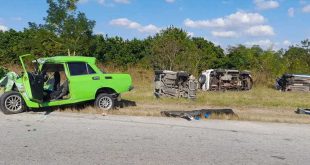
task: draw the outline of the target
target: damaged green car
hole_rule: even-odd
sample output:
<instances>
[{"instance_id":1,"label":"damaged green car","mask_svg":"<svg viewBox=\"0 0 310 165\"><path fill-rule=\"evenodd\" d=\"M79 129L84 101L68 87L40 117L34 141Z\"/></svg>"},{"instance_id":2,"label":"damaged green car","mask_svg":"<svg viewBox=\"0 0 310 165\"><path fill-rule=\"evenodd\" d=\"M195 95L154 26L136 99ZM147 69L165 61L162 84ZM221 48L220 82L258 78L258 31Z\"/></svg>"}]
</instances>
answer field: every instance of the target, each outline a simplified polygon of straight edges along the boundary
<instances>
[{"instance_id":1,"label":"damaged green car","mask_svg":"<svg viewBox=\"0 0 310 165\"><path fill-rule=\"evenodd\" d=\"M96 65L96 60L94 57L72 56L58 56L38 59L34 59L34 56L28 54L19 57L24 71L19 75L14 72L8 72L0 81L0 109L6 114L14 114L22 112L28 108L33 109L43 107L57 106L78 103L88 101L94 101L94 105L100 109L105 110L109 110L113 108L117 100L120 100L120 94L129 91L133 89L131 76L127 74L110 74L102 72Z\"/></svg>"}]
</instances>

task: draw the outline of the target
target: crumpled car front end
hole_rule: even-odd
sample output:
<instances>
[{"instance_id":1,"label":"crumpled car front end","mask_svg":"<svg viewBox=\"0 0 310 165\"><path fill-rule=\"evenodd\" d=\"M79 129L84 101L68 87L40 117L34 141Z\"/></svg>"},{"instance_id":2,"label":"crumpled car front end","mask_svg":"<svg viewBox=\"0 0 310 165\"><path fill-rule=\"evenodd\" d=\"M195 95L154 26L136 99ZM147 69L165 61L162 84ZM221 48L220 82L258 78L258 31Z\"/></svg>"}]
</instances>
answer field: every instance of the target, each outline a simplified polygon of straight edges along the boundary
<instances>
[{"instance_id":1,"label":"crumpled car front end","mask_svg":"<svg viewBox=\"0 0 310 165\"><path fill-rule=\"evenodd\" d=\"M0 79L0 96L5 92L13 90L14 88L21 89L22 87L22 83L20 77L14 72L7 72L5 76Z\"/></svg>"}]
</instances>

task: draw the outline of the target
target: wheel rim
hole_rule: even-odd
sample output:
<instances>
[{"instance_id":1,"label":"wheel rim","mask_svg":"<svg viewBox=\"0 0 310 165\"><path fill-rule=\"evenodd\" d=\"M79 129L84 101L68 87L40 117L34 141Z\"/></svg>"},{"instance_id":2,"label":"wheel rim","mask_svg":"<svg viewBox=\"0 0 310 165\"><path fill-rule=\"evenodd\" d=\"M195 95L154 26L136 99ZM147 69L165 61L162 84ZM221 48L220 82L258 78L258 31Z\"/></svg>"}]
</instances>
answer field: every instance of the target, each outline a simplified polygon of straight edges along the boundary
<instances>
[{"instance_id":1,"label":"wheel rim","mask_svg":"<svg viewBox=\"0 0 310 165\"><path fill-rule=\"evenodd\" d=\"M100 109L107 110L111 109L113 104L113 100L109 97L105 96L101 98L100 97L99 104L100 105L98 105Z\"/></svg>"},{"instance_id":2,"label":"wheel rim","mask_svg":"<svg viewBox=\"0 0 310 165\"><path fill-rule=\"evenodd\" d=\"M22 109L22 100L20 96L16 95L12 95L8 97L5 100L5 108L10 111L14 112L19 111Z\"/></svg>"}]
</instances>

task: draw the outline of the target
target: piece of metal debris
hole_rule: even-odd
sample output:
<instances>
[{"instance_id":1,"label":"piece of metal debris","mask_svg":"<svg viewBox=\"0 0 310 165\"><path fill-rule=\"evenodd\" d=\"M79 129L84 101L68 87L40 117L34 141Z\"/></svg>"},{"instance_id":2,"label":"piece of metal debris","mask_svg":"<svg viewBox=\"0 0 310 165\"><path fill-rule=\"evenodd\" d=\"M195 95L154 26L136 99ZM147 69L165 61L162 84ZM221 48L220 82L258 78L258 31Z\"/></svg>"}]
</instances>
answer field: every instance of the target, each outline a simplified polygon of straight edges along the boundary
<instances>
[{"instance_id":1,"label":"piece of metal debris","mask_svg":"<svg viewBox=\"0 0 310 165\"><path fill-rule=\"evenodd\" d=\"M194 119L199 120L201 119L199 118L208 118L212 115L229 115L236 116L232 109L200 109L202 110L184 111L161 111L161 115L163 116L170 117L178 117L183 118L189 120L189 121Z\"/></svg>"},{"instance_id":2,"label":"piece of metal debris","mask_svg":"<svg viewBox=\"0 0 310 165\"><path fill-rule=\"evenodd\" d=\"M107 113L102 112L104 113L100 114L103 116L107 116Z\"/></svg>"},{"instance_id":3,"label":"piece of metal debris","mask_svg":"<svg viewBox=\"0 0 310 165\"><path fill-rule=\"evenodd\" d=\"M297 110L295 112L298 114L306 114L310 115L310 109L301 108L297 108Z\"/></svg>"}]
</instances>

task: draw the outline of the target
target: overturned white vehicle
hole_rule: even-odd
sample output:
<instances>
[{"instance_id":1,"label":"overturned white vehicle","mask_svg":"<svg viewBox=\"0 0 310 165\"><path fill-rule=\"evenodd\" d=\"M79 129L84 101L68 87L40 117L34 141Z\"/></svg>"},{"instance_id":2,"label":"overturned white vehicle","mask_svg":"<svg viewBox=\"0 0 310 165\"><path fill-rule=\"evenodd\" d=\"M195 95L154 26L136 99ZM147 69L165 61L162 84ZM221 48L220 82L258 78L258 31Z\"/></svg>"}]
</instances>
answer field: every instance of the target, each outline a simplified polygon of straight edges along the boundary
<instances>
[{"instance_id":1,"label":"overturned white vehicle","mask_svg":"<svg viewBox=\"0 0 310 165\"><path fill-rule=\"evenodd\" d=\"M296 74L284 74L284 75L276 80L276 85L275 83L276 89L283 91L295 91L310 92L310 75Z\"/></svg>"},{"instance_id":2,"label":"overturned white vehicle","mask_svg":"<svg viewBox=\"0 0 310 165\"><path fill-rule=\"evenodd\" d=\"M155 89L154 93L157 98L162 96L175 97L182 97L192 99L196 98L197 83L195 79L195 77L188 73L183 71L177 71L179 72L167 70L158 70L156 71L155 72Z\"/></svg>"},{"instance_id":3,"label":"overturned white vehicle","mask_svg":"<svg viewBox=\"0 0 310 165\"><path fill-rule=\"evenodd\" d=\"M251 89L253 85L253 81L250 72L246 71L233 70L223 69L208 69L210 70L203 71L199 78L198 83L199 81L199 87L204 91L212 91L231 90L249 90Z\"/></svg>"}]
</instances>

